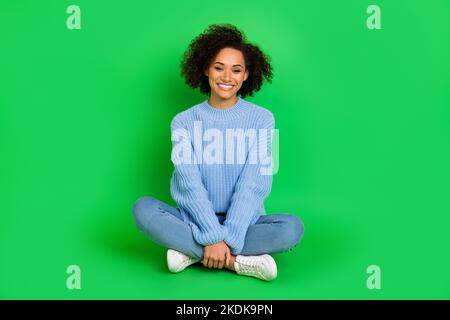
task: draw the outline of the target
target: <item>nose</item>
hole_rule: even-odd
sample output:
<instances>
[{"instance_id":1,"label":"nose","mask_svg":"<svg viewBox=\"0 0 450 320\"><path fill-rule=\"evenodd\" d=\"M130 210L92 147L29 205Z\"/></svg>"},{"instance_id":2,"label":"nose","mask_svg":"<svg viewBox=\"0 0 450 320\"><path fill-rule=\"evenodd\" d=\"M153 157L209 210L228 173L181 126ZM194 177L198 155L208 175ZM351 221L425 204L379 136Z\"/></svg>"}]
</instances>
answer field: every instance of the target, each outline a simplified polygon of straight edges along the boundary
<instances>
[{"instance_id":1,"label":"nose","mask_svg":"<svg viewBox=\"0 0 450 320\"><path fill-rule=\"evenodd\" d=\"M229 82L231 80L230 73L231 71L227 69L224 72L223 78L224 82Z\"/></svg>"}]
</instances>

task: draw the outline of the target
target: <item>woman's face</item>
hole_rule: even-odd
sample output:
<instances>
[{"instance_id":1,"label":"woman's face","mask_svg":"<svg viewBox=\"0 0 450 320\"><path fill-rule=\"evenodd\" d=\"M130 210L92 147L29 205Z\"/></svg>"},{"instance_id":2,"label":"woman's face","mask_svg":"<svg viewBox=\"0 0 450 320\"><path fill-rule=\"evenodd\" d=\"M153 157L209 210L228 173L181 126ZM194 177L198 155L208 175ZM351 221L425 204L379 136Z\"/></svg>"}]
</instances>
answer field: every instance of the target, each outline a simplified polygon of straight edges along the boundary
<instances>
[{"instance_id":1,"label":"woman's face","mask_svg":"<svg viewBox=\"0 0 450 320\"><path fill-rule=\"evenodd\" d=\"M222 100L227 100L231 98L234 98L241 87L243 82L248 78L248 70L246 69L244 57L241 51L231 48L222 48L212 61L208 69L205 71L205 75L208 76L209 82L211 89L211 95L215 98L219 98Z\"/></svg>"}]
</instances>

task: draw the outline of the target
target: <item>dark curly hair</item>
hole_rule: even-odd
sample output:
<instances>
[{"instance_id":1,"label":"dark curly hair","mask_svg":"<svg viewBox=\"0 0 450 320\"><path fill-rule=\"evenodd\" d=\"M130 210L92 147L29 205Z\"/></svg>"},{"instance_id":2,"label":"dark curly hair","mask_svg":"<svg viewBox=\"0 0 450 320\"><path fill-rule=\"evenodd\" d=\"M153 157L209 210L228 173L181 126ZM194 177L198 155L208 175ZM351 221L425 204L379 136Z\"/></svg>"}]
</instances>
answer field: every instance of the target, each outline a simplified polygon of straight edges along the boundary
<instances>
[{"instance_id":1,"label":"dark curly hair","mask_svg":"<svg viewBox=\"0 0 450 320\"><path fill-rule=\"evenodd\" d=\"M181 63L181 73L184 78L187 85L195 89L199 87L200 93L209 94L211 90L207 76L203 73L209 66L212 60L219 52L222 48L233 48L242 52L244 57L245 63L249 73L246 82L245 80L237 93L242 97L251 96L261 88L264 78L270 83L273 77L272 68L269 62L270 58L263 53L258 46L246 42L245 35L234 26L229 24L214 24L209 26L207 30L192 40L187 50L184 54Z\"/></svg>"}]
</instances>

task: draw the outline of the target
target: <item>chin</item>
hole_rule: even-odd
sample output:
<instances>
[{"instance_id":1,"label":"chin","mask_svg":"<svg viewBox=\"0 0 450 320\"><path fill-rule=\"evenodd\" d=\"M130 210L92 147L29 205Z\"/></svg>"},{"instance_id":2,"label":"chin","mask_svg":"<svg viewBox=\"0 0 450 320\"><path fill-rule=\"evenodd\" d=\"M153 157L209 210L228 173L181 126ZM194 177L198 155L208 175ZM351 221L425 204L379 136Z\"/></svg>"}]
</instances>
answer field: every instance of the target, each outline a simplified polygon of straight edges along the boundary
<instances>
[{"instance_id":1,"label":"chin","mask_svg":"<svg viewBox=\"0 0 450 320\"><path fill-rule=\"evenodd\" d=\"M222 99L227 100L234 97L235 95L235 93L234 92L230 92L225 94L221 92L221 93L216 92L216 95Z\"/></svg>"}]
</instances>

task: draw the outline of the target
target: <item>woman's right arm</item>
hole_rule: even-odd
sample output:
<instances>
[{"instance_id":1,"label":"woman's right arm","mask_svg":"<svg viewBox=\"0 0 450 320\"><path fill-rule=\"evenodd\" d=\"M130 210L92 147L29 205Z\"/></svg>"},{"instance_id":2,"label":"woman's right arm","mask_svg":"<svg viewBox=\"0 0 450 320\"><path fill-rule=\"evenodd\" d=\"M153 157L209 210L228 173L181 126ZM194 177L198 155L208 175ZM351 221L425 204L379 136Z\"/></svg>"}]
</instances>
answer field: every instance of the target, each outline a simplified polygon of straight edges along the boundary
<instances>
[{"instance_id":1,"label":"woman's right arm","mask_svg":"<svg viewBox=\"0 0 450 320\"><path fill-rule=\"evenodd\" d=\"M198 243L204 246L215 244L225 239L227 231L225 227L219 223L212 204L209 199L207 190L203 185L198 165L193 163L193 145L188 131L177 115L172 121L171 126L172 152L171 158L175 168L171 182L171 194L174 200L181 209L188 213L194 222L191 226L194 238Z\"/></svg>"}]
</instances>

